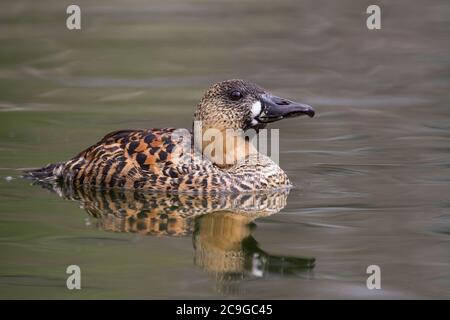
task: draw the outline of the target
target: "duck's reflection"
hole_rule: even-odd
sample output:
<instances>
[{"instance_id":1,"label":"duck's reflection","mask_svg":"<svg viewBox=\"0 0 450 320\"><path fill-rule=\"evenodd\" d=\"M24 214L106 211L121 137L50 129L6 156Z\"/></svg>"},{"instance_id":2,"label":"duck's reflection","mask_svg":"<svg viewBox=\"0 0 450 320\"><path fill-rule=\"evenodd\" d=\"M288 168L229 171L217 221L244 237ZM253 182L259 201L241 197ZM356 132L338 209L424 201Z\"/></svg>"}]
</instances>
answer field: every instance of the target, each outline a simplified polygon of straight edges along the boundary
<instances>
[{"instance_id":1,"label":"duck's reflection","mask_svg":"<svg viewBox=\"0 0 450 320\"><path fill-rule=\"evenodd\" d=\"M196 218L196 226L193 237L194 251L194 263L213 275L216 280L216 289L220 292L227 294L240 294L239 282L244 279L259 278L271 273L286 275L301 274L307 276L314 266L314 258L285 256L270 254L261 249L251 233L256 225L252 222L256 217L275 213L275 211L259 211L257 215L248 215L224 211L213 213ZM274 194L268 197L276 197Z\"/></svg>"},{"instance_id":2,"label":"duck's reflection","mask_svg":"<svg viewBox=\"0 0 450 320\"><path fill-rule=\"evenodd\" d=\"M251 234L256 225L252 222L257 218L275 214L285 207L288 194L287 190L270 193L254 194L220 195L211 196L144 193L142 191L122 190L69 189L59 186L49 188L65 198L79 201L82 208L95 218L97 226L105 231L126 232L162 236L186 236L192 234L194 250L194 263L217 278L218 291L235 291L235 284L244 279L262 277L268 274L299 274L308 275L314 266L314 258L285 256L270 254L262 250Z\"/></svg>"}]
</instances>

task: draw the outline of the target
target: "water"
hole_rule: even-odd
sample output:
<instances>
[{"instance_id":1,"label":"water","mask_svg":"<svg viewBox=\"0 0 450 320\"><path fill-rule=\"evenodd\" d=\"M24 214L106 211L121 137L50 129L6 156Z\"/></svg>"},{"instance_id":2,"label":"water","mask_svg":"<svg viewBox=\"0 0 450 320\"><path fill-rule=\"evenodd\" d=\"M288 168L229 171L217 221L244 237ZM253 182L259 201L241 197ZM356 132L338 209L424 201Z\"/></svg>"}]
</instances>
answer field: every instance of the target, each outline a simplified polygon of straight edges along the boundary
<instances>
[{"instance_id":1,"label":"water","mask_svg":"<svg viewBox=\"0 0 450 320\"><path fill-rule=\"evenodd\" d=\"M371 1L280 1L277 5L260 1L243 1L238 4L225 1L127 1L77 1L82 9L82 31L68 31L64 26L65 6L58 1L3 1L0 5L0 240L0 298L303 298L450 298L450 149L449 40L450 6L444 1L406 1L382 2L382 30L369 32L365 27L365 10ZM206 199L162 199L154 195L79 194L62 197L19 178L20 170L70 158L108 132L123 128L166 127L189 127L194 108L208 84L228 78L244 78L255 82L277 94L314 105L317 117L286 120L271 127L280 127L280 163L296 186L288 195L251 200L268 205L260 212L246 213L241 198L234 207L221 203L219 214L206 214L209 203ZM82 290L70 291L65 287L67 265L78 264L82 271ZM382 274L382 290L366 289L366 267L379 264ZM179 212L197 212L196 218L179 218ZM159 215L154 222L141 212Z\"/></svg>"}]
</instances>

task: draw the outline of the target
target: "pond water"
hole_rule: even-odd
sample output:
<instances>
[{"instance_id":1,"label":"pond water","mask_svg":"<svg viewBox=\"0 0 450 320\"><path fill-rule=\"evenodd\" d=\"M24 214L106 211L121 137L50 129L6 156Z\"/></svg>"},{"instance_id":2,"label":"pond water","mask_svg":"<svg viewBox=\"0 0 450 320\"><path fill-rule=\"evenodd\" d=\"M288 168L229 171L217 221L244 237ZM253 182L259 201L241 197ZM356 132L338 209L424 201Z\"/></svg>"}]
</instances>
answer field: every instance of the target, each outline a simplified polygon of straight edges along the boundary
<instances>
[{"instance_id":1,"label":"pond water","mask_svg":"<svg viewBox=\"0 0 450 320\"><path fill-rule=\"evenodd\" d=\"M275 4L261 1L143 1L77 1L82 10L82 31L68 31L65 26L65 4L58 1L3 1L0 5L0 255L0 298L85 298L90 299L123 298L284 298L288 299L345 298L369 299L450 298L450 44L448 37L450 22L450 5L444 1L382 1L382 30L369 31L365 23L368 1L279 1ZM274 124L271 128L280 128L280 164L295 185L290 193L253 198L263 208L256 213L246 209L246 199L206 199L113 191L106 193L55 193L20 178L21 169L69 159L110 131L126 128L190 127L195 106L210 83L230 78L243 78L257 83L275 94L311 104L316 108L316 118L291 119ZM82 269L82 290L66 289L66 267L75 264ZM367 266L378 265L381 269L381 290L367 290Z\"/></svg>"}]
</instances>

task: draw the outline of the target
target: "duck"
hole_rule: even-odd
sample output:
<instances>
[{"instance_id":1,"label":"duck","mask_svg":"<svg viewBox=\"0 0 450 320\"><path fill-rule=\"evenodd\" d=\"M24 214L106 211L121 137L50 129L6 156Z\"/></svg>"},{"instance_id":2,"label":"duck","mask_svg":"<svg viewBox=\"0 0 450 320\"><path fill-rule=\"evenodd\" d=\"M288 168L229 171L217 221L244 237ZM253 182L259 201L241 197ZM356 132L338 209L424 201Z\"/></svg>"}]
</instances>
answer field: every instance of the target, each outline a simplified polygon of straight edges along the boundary
<instances>
[{"instance_id":1,"label":"duck","mask_svg":"<svg viewBox=\"0 0 450 320\"><path fill-rule=\"evenodd\" d=\"M254 83L239 79L232 79L216 83L209 87L198 104L191 129L164 128L160 129L125 129L112 132L104 136L100 141L84 150L67 161L49 164L43 167L25 171L25 177L49 184L63 184L72 188L117 188L152 191L203 194L232 193L247 193L278 190L293 187L285 172L268 156L258 151L252 142L252 137L256 135L269 124L284 119L298 117L305 115L312 118L315 114L314 109L309 105L275 96Z\"/></svg>"}]
</instances>

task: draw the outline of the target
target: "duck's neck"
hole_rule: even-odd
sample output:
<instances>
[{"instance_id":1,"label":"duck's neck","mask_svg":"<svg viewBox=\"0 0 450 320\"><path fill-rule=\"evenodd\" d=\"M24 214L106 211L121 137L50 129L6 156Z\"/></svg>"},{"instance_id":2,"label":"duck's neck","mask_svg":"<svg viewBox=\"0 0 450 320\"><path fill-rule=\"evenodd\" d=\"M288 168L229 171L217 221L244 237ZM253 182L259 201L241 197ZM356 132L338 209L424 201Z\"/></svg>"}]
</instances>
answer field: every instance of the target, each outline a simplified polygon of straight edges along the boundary
<instances>
[{"instance_id":1,"label":"duck's neck","mask_svg":"<svg viewBox=\"0 0 450 320\"><path fill-rule=\"evenodd\" d=\"M199 150L201 150L203 156L209 159L216 165L222 168L226 168L234 166L238 162L243 160L254 154L258 154L258 151L253 142L254 137L250 135L246 135L243 130L227 129L220 129L212 127L202 127L197 134L194 131L195 140Z\"/></svg>"}]
</instances>

